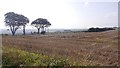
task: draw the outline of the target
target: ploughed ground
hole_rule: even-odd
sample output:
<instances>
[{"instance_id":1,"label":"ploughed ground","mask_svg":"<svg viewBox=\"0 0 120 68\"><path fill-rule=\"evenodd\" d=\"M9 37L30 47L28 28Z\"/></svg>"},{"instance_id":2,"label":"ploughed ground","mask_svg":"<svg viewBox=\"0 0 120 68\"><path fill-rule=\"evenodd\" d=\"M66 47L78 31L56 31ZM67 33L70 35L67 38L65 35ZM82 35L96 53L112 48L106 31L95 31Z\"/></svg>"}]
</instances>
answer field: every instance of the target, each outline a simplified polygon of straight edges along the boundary
<instances>
[{"instance_id":1,"label":"ploughed ground","mask_svg":"<svg viewBox=\"0 0 120 68\"><path fill-rule=\"evenodd\" d=\"M23 50L30 52L34 52L34 53L46 55L50 56L63 57L79 63L83 65L92 65L109 66L114 66L118 65L118 31L116 30L109 30L111 31L99 32L75 32L57 33L48 33L45 35L28 35L22 36L24 35L9 36L11 35L6 36L2 36L2 42L3 46L6 46L10 48L15 48Z\"/></svg>"}]
</instances>

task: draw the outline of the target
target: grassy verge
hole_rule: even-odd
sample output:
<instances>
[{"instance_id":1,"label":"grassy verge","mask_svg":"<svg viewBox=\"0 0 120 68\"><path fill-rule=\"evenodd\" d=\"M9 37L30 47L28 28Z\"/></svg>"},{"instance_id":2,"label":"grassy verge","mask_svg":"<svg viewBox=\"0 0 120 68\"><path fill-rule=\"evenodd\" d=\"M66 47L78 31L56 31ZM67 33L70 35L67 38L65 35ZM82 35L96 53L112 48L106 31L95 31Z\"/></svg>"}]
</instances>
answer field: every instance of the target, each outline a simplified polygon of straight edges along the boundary
<instances>
[{"instance_id":1,"label":"grassy verge","mask_svg":"<svg viewBox=\"0 0 120 68\"><path fill-rule=\"evenodd\" d=\"M2 55L3 59L2 57L3 61L2 59L3 65L4 66L64 66L62 67L68 66L72 66L77 65L74 61L74 63L69 61L68 59L64 59L59 57L60 58L56 57L58 58L54 57L51 57L43 55L32 53L25 51L14 48L3 47L3 54Z\"/></svg>"}]
</instances>

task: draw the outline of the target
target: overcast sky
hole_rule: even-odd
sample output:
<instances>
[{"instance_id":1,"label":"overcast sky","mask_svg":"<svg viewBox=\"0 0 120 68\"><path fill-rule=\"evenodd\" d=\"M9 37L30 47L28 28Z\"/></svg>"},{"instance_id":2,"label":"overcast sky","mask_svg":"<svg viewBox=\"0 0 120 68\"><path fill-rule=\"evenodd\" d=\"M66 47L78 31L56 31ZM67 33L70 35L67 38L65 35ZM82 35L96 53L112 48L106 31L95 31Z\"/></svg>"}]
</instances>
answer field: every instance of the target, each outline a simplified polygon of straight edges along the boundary
<instances>
[{"instance_id":1,"label":"overcast sky","mask_svg":"<svg viewBox=\"0 0 120 68\"><path fill-rule=\"evenodd\" d=\"M38 18L44 18L48 19L48 21L53 25L49 28L61 28L68 29L77 28L75 29L81 28L98 27L111 27L118 26L118 0L0 0L0 28L5 28L4 18L4 14L8 12L13 12L24 15L25 16L29 18L30 22L30 23L34 20ZM28 24L27 28L31 28L30 24Z\"/></svg>"}]
</instances>

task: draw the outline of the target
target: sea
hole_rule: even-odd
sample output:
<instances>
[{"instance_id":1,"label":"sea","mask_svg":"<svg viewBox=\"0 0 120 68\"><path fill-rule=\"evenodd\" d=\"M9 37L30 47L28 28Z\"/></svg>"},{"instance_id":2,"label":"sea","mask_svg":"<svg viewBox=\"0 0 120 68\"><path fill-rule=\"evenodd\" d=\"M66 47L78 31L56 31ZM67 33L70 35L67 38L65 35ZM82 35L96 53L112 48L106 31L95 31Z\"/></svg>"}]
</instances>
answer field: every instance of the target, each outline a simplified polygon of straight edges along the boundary
<instances>
[{"instance_id":1,"label":"sea","mask_svg":"<svg viewBox=\"0 0 120 68\"><path fill-rule=\"evenodd\" d=\"M48 29L45 31L49 33L58 32L72 32L83 31L87 31L89 29ZM11 30L9 29L0 29L0 34L5 34L12 35ZM26 29L25 32L26 30L26 34L37 33L37 29ZM18 35L22 35L23 34L23 30L22 29L18 29L15 34Z\"/></svg>"}]
</instances>

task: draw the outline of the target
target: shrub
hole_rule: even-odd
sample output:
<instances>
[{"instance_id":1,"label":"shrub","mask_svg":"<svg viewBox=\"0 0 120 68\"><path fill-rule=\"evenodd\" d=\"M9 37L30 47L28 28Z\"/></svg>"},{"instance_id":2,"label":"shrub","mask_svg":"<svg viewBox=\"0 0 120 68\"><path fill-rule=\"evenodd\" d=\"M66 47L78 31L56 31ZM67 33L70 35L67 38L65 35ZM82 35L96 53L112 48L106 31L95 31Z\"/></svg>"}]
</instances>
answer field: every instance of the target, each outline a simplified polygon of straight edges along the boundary
<instances>
[{"instance_id":1,"label":"shrub","mask_svg":"<svg viewBox=\"0 0 120 68\"><path fill-rule=\"evenodd\" d=\"M39 54L32 53L20 50L13 48L9 48L3 47L3 53L2 58L3 56L2 61L3 66L51 66L55 67L58 66L62 66L63 67L72 65L73 64L69 63L69 61L65 59L61 58L51 57Z\"/></svg>"},{"instance_id":2,"label":"shrub","mask_svg":"<svg viewBox=\"0 0 120 68\"><path fill-rule=\"evenodd\" d=\"M47 32L43 31L42 30L41 34L45 34Z\"/></svg>"}]
</instances>

